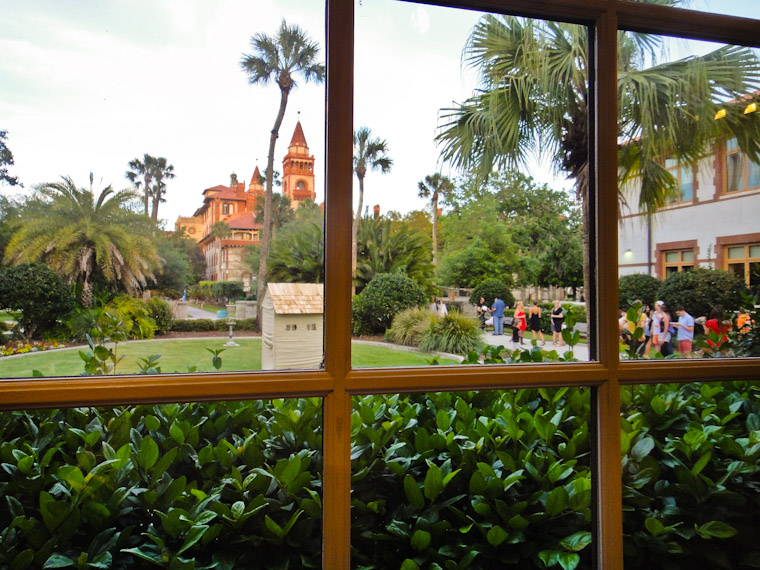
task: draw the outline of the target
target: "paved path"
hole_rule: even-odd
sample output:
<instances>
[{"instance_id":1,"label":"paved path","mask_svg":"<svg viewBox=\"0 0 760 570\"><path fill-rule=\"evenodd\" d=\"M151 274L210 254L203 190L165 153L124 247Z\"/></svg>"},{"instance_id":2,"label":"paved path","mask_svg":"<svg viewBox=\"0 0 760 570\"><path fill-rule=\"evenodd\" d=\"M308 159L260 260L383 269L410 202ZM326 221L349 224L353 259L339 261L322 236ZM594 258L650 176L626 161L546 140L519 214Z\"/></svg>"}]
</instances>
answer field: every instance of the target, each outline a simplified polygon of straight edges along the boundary
<instances>
[{"instance_id":1,"label":"paved path","mask_svg":"<svg viewBox=\"0 0 760 570\"><path fill-rule=\"evenodd\" d=\"M482 332L482 338L485 343L495 346L503 345L507 349L514 350L520 347L519 343L512 343L512 338L511 329L504 329L509 331L502 335L494 335L490 332ZM580 361L589 361L589 352L587 343L580 343L573 348L574 356ZM561 356L571 348L567 346L553 346L551 340L551 334L543 333L547 343L542 348L547 351L556 350ZM532 349L531 335L529 331L526 331L526 337L524 338L522 347L528 349Z\"/></svg>"},{"instance_id":2,"label":"paved path","mask_svg":"<svg viewBox=\"0 0 760 570\"><path fill-rule=\"evenodd\" d=\"M216 312L212 312L196 308L188 305L187 310L188 314L188 318L197 319L206 319L217 320L217 316Z\"/></svg>"}]
</instances>

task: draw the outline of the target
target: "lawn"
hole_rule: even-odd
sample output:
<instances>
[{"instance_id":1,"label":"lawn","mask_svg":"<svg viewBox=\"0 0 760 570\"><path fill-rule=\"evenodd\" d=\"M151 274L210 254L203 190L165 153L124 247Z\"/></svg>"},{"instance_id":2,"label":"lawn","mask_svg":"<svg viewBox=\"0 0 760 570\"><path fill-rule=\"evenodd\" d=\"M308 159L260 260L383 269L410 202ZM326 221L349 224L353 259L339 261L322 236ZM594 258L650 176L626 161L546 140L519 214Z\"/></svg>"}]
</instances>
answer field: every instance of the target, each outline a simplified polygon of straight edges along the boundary
<instances>
[{"instance_id":1,"label":"lawn","mask_svg":"<svg viewBox=\"0 0 760 570\"><path fill-rule=\"evenodd\" d=\"M118 364L117 372L126 374L139 372L138 359L160 354L159 366L162 372L186 372L188 367L196 366L198 371L214 371L211 361L211 355L206 349L226 348L221 354L223 371L261 370L261 339L235 339L239 347L224 347L227 337L209 339L190 339L138 341L119 344L117 355L125 358ZM21 356L0 358L0 378L27 377L32 376L34 370L38 370L45 376L81 375L83 364L77 349L63 349L28 354ZM355 368L386 366L425 366L431 355L382 347L354 344L352 348L352 364ZM440 364L454 364L452 360L440 359Z\"/></svg>"}]
</instances>

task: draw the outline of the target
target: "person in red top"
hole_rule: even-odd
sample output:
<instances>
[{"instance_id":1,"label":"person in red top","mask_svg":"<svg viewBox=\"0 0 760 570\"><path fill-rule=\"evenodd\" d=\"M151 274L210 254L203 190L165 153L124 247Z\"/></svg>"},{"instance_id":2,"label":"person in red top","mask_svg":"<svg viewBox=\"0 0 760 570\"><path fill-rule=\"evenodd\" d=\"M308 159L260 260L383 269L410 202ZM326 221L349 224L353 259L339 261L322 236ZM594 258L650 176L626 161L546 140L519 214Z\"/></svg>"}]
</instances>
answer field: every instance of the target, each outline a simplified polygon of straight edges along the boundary
<instances>
[{"instance_id":1,"label":"person in red top","mask_svg":"<svg viewBox=\"0 0 760 570\"><path fill-rule=\"evenodd\" d=\"M708 345L713 348L718 348L723 343L728 340L727 333L730 327L724 323L724 312L722 306L718 305L713 308L710 313L709 318L704 325L705 331L709 336L709 332L712 331L720 337L717 343L709 338L707 340Z\"/></svg>"},{"instance_id":2,"label":"person in red top","mask_svg":"<svg viewBox=\"0 0 760 570\"><path fill-rule=\"evenodd\" d=\"M516 306L516 309L514 315L514 326L518 327L519 334L520 344L523 344L524 331L526 330L527 326L526 319L526 315L523 302L519 301Z\"/></svg>"}]
</instances>

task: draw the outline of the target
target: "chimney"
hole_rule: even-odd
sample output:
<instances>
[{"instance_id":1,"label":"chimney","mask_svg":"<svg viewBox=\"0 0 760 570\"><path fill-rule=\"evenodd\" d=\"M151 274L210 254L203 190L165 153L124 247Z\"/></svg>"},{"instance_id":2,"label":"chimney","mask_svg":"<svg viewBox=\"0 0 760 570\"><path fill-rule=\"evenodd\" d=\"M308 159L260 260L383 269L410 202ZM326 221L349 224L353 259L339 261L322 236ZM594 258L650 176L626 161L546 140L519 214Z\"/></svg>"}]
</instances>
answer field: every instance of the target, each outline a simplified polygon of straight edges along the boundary
<instances>
[{"instance_id":1,"label":"chimney","mask_svg":"<svg viewBox=\"0 0 760 570\"><path fill-rule=\"evenodd\" d=\"M380 208L379 204L375 204L373 208L373 215L374 219L378 219L380 214Z\"/></svg>"},{"instance_id":2,"label":"chimney","mask_svg":"<svg viewBox=\"0 0 760 570\"><path fill-rule=\"evenodd\" d=\"M236 188L238 184L237 174L233 172L230 176L230 187L232 188Z\"/></svg>"}]
</instances>

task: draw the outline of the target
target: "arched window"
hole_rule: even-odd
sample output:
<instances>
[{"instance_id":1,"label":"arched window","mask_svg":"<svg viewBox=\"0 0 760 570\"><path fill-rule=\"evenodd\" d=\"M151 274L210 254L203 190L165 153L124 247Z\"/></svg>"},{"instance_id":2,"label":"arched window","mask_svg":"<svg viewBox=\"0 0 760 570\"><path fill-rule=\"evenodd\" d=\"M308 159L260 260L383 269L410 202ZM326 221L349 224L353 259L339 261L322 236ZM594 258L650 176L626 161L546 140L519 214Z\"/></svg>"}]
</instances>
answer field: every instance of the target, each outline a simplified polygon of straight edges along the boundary
<instances>
[{"instance_id":1,"label":"arched window","mask_svg":"<svg viewBox=\"0 0 760 570\"><path fill-rule=\"evenodd\" d=\"M303 180L299 180L296 185L296 190L304 190L306 189L306 185L304 181Z\"/></svg>"}]
</instances>

